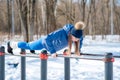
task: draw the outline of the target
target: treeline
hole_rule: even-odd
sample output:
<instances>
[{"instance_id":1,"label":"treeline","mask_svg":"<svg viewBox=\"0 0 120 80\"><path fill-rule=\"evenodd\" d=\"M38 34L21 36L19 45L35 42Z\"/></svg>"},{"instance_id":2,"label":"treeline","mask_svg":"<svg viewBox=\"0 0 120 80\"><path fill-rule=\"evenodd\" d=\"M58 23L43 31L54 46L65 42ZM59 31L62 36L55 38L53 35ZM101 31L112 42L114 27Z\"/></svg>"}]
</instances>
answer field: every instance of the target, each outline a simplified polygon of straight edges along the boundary
<instances>
[{"instance_id":1,"label":"treeline","mask_svg":"<svg viewBox=\"0 0 120 80\"><path fill-rule=\"evenodd\" d=\"M103 35L115 34L120 35L120 1L118 0L0 0L0 32L10 34L14 32L14 34L23 34L24 36L26 41L31 41L34 34L40 35L45 34L47 34L55 30L64 26L65 24L70 23L74 24L75 23L80 20L85 22L86 26L85 31L84 30L85 35Z\"/></svg>"}]
</instances>

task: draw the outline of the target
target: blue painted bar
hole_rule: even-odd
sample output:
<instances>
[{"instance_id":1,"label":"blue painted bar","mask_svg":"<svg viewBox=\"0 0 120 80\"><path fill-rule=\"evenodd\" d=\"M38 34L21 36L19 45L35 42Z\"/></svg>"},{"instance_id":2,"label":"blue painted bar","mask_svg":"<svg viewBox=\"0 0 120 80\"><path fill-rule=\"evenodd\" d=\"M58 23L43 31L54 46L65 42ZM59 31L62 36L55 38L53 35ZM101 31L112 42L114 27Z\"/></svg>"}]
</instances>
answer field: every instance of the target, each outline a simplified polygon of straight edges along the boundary
<instances>
[{"instance_id":1,"label":"blue painted bar","mask_svg":"<svg viewBox=\"0 0 120 80\"><path fill-rule=\"evenodd\" d=\"M112 53L107 53L105 56L105 80L113 80L113 63L114 59Z\"/></svg>"},{"instance_id":2,"label":"blue painted bar","mask_svg":"<svg viewBox=\"0 0 120 80\"><path fill-rule=\"evenodd\" d=\"M26 57L25 56L21 56L21 80L26 80ZM25 55L26 53L24 49L21 49L21 55Z\"/></svg>"},{"instance_id":3,"label":"blue painted bar","mask_svg":"<svg viewBox=\"0 0 120 80\"><path fill-rule=\"evenodd\" d=\"M47 80L47 61L48 57L47 52L46 50L42 50L40 54L41 64L41 79L39 80Z\"/></svg>"},{"instance_id":4,"label":"blue painted bar","mask_svg":"<svg viewBox=\"0 0 120 80\"><path fill-rule=\"evenodd\" d=\"M2 45L0 48L0 80L5 80L5 57L4 52L5 54L5 49Z\"/></svg>"},{"instance_id":5,"label":"blue painted bar","mask_svg":"<svg viewBox=\"0 0 120 80\"><path fill-rule=\"evenodd\" d=\"M41 79L39 80L47 80L47 60L45 60L41 59Z\"/></svg>"},{"instance_id":6,"label":"blue painted bar","mask_svg":"<svg viewBox=\"0 0 120 80\"><path fill-rule=\"evenodd\" d=\"M64 80L70 80L70 58L64 58Z\"/></svg>"}]
</instances>

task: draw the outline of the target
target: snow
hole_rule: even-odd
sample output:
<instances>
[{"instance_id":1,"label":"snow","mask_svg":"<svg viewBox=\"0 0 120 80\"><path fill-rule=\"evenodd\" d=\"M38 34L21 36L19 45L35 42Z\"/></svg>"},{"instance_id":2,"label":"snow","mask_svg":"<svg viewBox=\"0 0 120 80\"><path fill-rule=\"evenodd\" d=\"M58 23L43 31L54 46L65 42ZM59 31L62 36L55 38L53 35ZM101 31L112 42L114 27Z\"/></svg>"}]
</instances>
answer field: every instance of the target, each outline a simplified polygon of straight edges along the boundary
<instances>
[{"instance_id":1,"label":"snow","mask_svg":"<svg viewBox=\"0 0 120 80\"><path fill-rule=\"evenodd\" d=\"M71 59L70 66L71 71L70 74L71 80L104 80L104 71L105 73L104 66L105 66L103 61L90 60L86 60L80 59L78 61L75 59ZM109 53L110 51L114 55L120 56L120 46L119 37L115 35L116 36L112 36L108 35L106 39L102 40L100 36L95 36L98 37L94 40L91 39L91 36L87 36L85 37L82 49L83 54L84 53L101 54ZM21 78L21 68L20 57L10 56L6 55L5 58L5 80L20 80ZM57 58L49 58L48 60L48 64L47 69L48 74L47 76L48 80L64 80L64 59L59 57ZM40 59L38 58L32 58L28 57L30 58L26 58L26 80L40 80L40 68L41 64L40 63ZM119 60L120 58L115 58L115 62L113 64L113 76L114 80L120 80L120 70L119 72L120 67ZM16 68L7 64L8 63L17 63L19 62L18 66ZM20 50L17 48L15 48L13 52L17 54L19 54ZM3 44L6 47L7 38ZM11 41L19 41L21 40L16 40L16 38ZM58 52L58 53L62 53L62 50ZM39 50L38 52L40 53ZM83 55L82 57L84 57Z\"/></svg>"}]
</instances>

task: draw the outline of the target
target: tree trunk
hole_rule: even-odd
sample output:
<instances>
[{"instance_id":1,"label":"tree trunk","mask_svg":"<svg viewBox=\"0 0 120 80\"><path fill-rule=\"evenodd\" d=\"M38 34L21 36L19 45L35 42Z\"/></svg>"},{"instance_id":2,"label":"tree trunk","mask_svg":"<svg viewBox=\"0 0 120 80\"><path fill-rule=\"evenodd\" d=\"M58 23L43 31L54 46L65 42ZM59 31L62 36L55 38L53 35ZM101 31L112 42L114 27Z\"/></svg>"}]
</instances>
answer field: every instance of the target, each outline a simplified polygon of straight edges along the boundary
<instances>
[{"instance_id":1,"label":"tree trunk","mask_svg":"<svg viewBox=\"0 0 120 80\"><path fill-rule=\"evenodd\" d=\"M11 36L11 9L10 0L7 0L7 8L8 18L7 22L8 20L8 32L9 30L8 34L9 32L8 38L12 37Z\"/></svg>"}]
</instances>

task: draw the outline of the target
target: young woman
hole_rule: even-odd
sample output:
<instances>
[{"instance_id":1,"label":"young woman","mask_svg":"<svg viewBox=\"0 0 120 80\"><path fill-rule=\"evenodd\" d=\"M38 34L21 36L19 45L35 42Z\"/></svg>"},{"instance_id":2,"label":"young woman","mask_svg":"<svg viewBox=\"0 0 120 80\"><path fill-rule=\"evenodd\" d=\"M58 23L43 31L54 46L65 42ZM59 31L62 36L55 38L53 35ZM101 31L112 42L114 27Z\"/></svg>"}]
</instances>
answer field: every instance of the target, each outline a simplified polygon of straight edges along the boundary
<instances>
[{"instance_id":1,"label":"young woman","mask_svg":"<svg viewBox=\"0 0 120 80\"><path fill-rule=\"evenodd\" d=\"M49 52L54 56L56 56L57 53L56 52L68 46L68 51L67 55L70 55L71 53L72 44L74 41L75 45L75 53L78 55L80 55L80 50L82 46L83 36L83 30L85 27L84 23L81 21L79 23L78 21L75 25L75 26L71 24L68 24L64 26L64 27L57 30L53 32L52 32L46 36L42 37L39 39L35 41L29 42L28 43L26 42L20 41L22 42L18 42L17 46L19 47L17 48L25 49L34 50L38 50L45 49Z\"/></svg>"}]
</instances>

